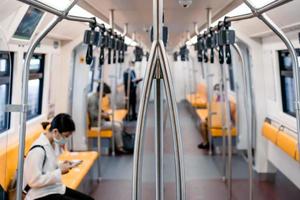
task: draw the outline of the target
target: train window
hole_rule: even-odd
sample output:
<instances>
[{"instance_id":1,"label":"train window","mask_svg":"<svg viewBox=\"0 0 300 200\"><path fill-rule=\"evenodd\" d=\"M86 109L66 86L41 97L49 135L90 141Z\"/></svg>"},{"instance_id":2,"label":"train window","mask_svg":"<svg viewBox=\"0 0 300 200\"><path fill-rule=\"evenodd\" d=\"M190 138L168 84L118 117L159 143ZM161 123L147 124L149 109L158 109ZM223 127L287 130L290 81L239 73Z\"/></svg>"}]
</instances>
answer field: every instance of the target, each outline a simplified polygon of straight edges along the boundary
<instances>
[{"instance_id":1,"label":"train window","mask_svg":"<svg viewBox=\"0 0 300 200\"><path fill-rule=\"evenodd\" d=\"M294 103L295 99L295 93L293 79L293 75L292 60L287 50L280 50L279 52L278 50L279 60L280 77L282 96L282 100L283 112L284 112L290 115L295 116L295 107ZM298 55L298 59L300 56L300 49L296 49Z\"/></svg>"},{"instance_id":2,"label":"train window","mask_svg":"<svg viewBox=\"0 0 300 200\"><path fill-rule=\"evenodd\" d=\"M27 115L27 119L29 120L41 114L42 110L42 103L43 87L44 71L44 67L45 55L43 54L34 54L30 62L30 70L28 86L28 104L29 106Z\"/></svg>"},{"instance_id":3,"label":"train window","mask_svg":"<svg viewBox=\"0 0 300 200\"><path fill-rule=\"evenodd\" d=\"M12 103L11 102L11 98L12 78L11 74L13 66L13 53L4 52L0 52L0 104L1 106ZM9 129L10 125L10 113L8 113L0 112L0 133L1 133Z\"/></svg>"}]
</instances>

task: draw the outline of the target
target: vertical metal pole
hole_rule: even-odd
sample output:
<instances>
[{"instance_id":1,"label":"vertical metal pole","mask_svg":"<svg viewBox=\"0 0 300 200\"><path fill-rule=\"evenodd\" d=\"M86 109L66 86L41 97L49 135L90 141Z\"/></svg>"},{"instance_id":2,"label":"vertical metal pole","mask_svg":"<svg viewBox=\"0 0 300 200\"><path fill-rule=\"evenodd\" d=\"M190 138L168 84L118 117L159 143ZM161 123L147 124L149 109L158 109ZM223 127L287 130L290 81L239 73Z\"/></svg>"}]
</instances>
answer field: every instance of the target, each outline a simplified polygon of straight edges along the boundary
<instances>
[{"instance_id":1,"label":"vertical metal pole","mask_svg":"<svg viewBox=\"0 0 300 200\"><path fill-rule=\"evenodd\" d=\"M228 97L228 69L225 70L223 69L224 65L221 65L222 71L222 75L224 86L224 95L225 113L225 123L226 133L228 141L228 157L227 172L228 180L227 178L228 192L228 199L230 200L232 196L232 144L231 125L231 120L230 105Z\"/></svg>"},{"instance_id":2,"label":"vertical metal pole","mask_svg":"<svg viewBox=\"0 0 300 200\"><path fill-rule=\"evenodd\" d=\"M143 87L140 103L138 114L137 126L136 133L135 144L133 164L133 178L132 185L133 183L132 190L132 200L137 200L141 199L141 190L142 182L141 177L142 179L142 173L143 149L144 135L145 131L144 130L145 126L146 116L151 90L153 77L154 77L156 60L156 52L157 44L153 42L152 47L150 53L149 61L147 65Z\"/></svg>"},{"instance_id":3,"label":"vertical metal pole","mask_svg":"<svg viewBox=\"0 0 300 200\"><path fill-rule=\"evenodd\" d=\"M98 122L97 126L98 130L97 139L97 149L99 154L101 155L101 128L102 122L101 124L102 118L102 102L103 96L104 78L104 66L100 64L100 59L99 61L99 77L100 89L99 93L98 110ZM100 159L98 159L98 179L102 178L101 177L101 166Z\"/></svg>"},{"instance_id":4,"label":"vertical metal pole","mask_svg":"<svg viewBox=\"0 0 300 200\"><path fill-rule=\"evenodd\" d=\"M250 89L251 85L251 80L250 73L247 73L249 69L247 71L244 59L241 51L237 44L234 44L233 46L237 53L240 59L242 66L241 68L242 72L242 79L244 82L244 88L245 93L243 96L244 102L244 106L246 106L246 120L245 120L247 124L246 128L248 136L247 139L247 146L248 146L247 150L248 160L249 180L249 200L252 200L253 198L253 165L252 144L252 133L255 133L252 124L251 115L253 115L252 105L253 105L252 101L252 97Z\"/></svg>"},{"instance_id":5,"label":"vertical metal pole","mask_svg":"<svg viewBox=\"0 0 300 200\"><path fill-rule=\"evenodd\" d=\"M212 94L211 88L212 90L211 83L211 79L213 76L210 71L210 67L207 63L206 65L206 81L207 89L207 99L208 117L208 128L209 150L209 155L212 155L212 137L211 133L212 121L212 113L211 108L212 98ZM207 8L207 28L209 28L211 26L211 22L212 12L211 8Z\"/></svg>"},{"instance_id":6,"label":"vertical metal pole","mask_svg":"<svg viewBox=\"0 0 300 200\"><path fill-rule=\"evenodd\" d=\"M164 193L163 170L163 110L162 108L163 102L161 90L161 63L157 59L155 68L156 76L155 74L156 81L155 94L156 92L155 99L155 138L156 144L155 143L156 176L156 200L164 200ZM153 0L153 19L154 41L162 40L163 12L163 0ZM159 59L159 57L156 58Z\"/></svg>"},{"instance_id":7,"label":"vertical metal pole","mask_svg":"<svg viewBox=\"0 0 300 200\"><path fill-rule=\"evenodd\" d=\"M156 64L155 85L155 138L155 150L156 172L156 200L163 200L164 198L164 189L163 170L163 138L164 134L163 129L163 101L161 89L162 89L161 81L161 69L159 60L157 60Z\"/></svg>"},{"instance_id":8,"label":"vertical metal pole","mask_svg":"<svg viewBox=\"0 0 300 200\"><path fill-rule=\"evenodd\" d=\"M55 17L55 19L51 21L45 29L33 40L28 49L25 59L24 66L22 74L22 92L21 105L24 107L20 116L20 134L19 141L18 160L17 183L17 190L16 199L18 200L22 200L22 188L23 182L24 160L24 153L25 147L26 129L27 115L28 97L28 86L29 72L30 62L35 49L38 45L57 24L66 16L73 6L77 4L77 0L76 0L71 3L71 5L64 11L64 15L60 17Z\"/></svg>"},{"instance_id":9,"label":"vertical metal pole","mask_svg":"<svg viewBox=\"0 0 300 200\"><path fill-rule=\"evenodd\" d=\"M224 182L227 179L226 174L227 176L226 169L227 162L226 159L226 148L227 144L226 139L226 119L225 115L226 109L225 110L224 91L224 80L223 78L224 70L222 65L220 65L220 75L219 90L221 109L221 113L222 131L222 150L223 168L223 176L222 178Z\"/></svg>"},{"instance_id":10,"label":"vertical metal pole","mask_svg":"<svg viewBox=\"0 0 300 200\"><path fill-rule=\"evenodd\" d=\"M179 121L179 117L177 107L175 95L175 91L173 83L171 79L171 74L169 65L162 40L160 40L159 43L159 49L161 61L161 67L162 73L164 80L164 86L170 113L171 126L173 135L173 141L175 157L175 163L176 185L177 200L185 200L185 179L183 155L183 151L180 127Z\"/></svg>"},{"instance_id":11,"label":"vertical metal pole","mask_svg":"<svg viewBox=\"0 0 300 200\"><path fill-rule=\"evenodd\" d=\"M111 104L112 110L112 134L113 132L112 141L112 156L115 156L115 121L116 99L116 80L117 74L116 65L114 65L114 71L112 79L112 88L113 86L112 95L112 100ZM114 11L115 10L111 9L109 15L109 20L112 31L113 34L114 32Z\"/></svg>"}]
</instances>

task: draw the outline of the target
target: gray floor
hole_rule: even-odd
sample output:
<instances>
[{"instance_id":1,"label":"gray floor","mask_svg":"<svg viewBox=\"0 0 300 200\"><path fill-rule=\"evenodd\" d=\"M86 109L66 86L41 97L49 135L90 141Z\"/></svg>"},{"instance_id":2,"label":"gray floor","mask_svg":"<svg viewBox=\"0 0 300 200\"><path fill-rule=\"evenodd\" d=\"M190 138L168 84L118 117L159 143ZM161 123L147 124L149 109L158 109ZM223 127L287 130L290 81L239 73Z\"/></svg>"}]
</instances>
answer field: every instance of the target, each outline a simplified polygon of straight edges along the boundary
<instances>
[{"instance_id":1,"label":"gray floor","mask_svg":"<svg viewBox=\"0 0 300 200\"><path fill-rule=\"evenodd\" d=\"M223 161L220 155L209 156L206 151L198 150L197 145L202 141L199 132L196 127L195 122L188 110L184 102L178 104L183 143L187 198L191 200L197 200L204 199L215 200L226 199L226 186L222 180L223 168ZM102 181L93 194L96 199L104 200L131 199L131 189L132 167L133 156L103 156L101 159ZM146 127L143 160L143 199L155 199L155 170L154 143L154 107L152 103L148 108ZM286 196L291 194L290 199L300 199L300 191L281 175L278 183L260 182L255 175L255 200L273 199L280 200L286 199ZM172 135L168 121L166 128L164 139L164 165L165 199L175 200L175 179ZM233 177L234 199L247 199L248 187L248 166L242 156L237 154L233 156Z\"/></svg>"}]
</instances>

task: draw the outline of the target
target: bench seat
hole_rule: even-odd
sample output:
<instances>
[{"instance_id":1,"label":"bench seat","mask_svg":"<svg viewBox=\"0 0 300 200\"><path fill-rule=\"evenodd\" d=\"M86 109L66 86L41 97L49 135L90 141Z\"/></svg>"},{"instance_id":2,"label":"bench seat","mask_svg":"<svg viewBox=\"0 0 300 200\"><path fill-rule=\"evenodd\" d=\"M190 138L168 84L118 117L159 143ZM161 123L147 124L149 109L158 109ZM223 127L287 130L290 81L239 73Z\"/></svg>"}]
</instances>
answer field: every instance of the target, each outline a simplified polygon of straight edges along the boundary
<instances>
[{"instance_id":1,"label":"bench seat","mask_svg":"<svg viewBox=\"0 0 300 200\"><path fill-rule=\"evenodd\" d=\"M222 137L223 135L223 133L222 128L212 128L210 132L211 132L212 137ZM237 131L235 127L234 126L231 130L231 136L236 137L237 135ZM224 134L227 135L226 131L225 130Z\"/></svg>"},{"instance_id":2,"label":"bench seat","mask_svg":"<svg viewBox=\"0 0 300 200\"><path fill-rule=\"evenodd\" d=\"M265 138L273 143L284 152L295 160L298 160L299 162L299 153L297 143L297 139L288 133L274 126L269 122L271 120L266 119L263 125L262 130L262 134Z\"/></svg>"},{"instance_id":3,"label":"bench seat","mask_svg":"<svg viewBox=\"0 0 300 200\"><path fill-rule=\"evenodd\" d=\"M64 153L60 155L59 160L63 161L66 160L72 161L73 160L82 160L83 162L76 167L72 169L66 174L65 173L62 177L62 182L68 187L72 189L77 189L83 180L98 158L99 156L98 152L90 151L92 152L64 152Z\"/></svg>"}]
</instances>

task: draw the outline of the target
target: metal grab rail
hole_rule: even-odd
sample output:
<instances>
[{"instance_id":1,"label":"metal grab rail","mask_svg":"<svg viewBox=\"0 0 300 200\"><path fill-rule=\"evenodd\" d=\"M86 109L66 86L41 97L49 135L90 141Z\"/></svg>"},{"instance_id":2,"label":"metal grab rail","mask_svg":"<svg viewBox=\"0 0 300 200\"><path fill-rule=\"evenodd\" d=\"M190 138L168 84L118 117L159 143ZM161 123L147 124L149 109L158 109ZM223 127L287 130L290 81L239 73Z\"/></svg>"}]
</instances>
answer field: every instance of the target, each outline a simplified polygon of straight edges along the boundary
<instances>
[{"instance_id":1,"label":"metal grab rail","mask_svg":"<svg viewBox=\"0 0 300 200\"><path fill-rule=\"evenodd\" d=\"M35 50L38 45L51 30L61 21L76 4L78 0L74 0L68 7L65 11L63 11L61 16L56 18L50 22L48 26L36 37L30 45L27 53L25 59L22 77L22 94L21 105L24 109L20 110L21 115L20 120L20 133L19 142L18 161L17 184L17 200L21 200L22 198L23 173L24 165L24 156L25 146L26 128L27 114L28 98L28 85L29 73L30 61L33 55L34 50Z\"/></svg>"},{"instance_id":2,"label":"metal grab rail","mask_svg":"<svg viewBox=\"0 0 300 200\"><path fill-rule=\"evenodd\" d=\"M251 94L251 84L252 86L251 79L251 71L249 68L247 69L242 53L238 45L234 44L233 46L237 53L241 62L242 66L242 78L243 84L245 88L244 100L244 104L246 109L246 117L245 121L247 122L246 131L247 129L247 152L248 158L249 178L249 200L253 200L253 166L252 143L252 133L254 133L255 129L253 123L252 117L255 117L255 114L253 114L254 110L253 97Z\"/></svg>"},{"instance_id":3,"label":"metal grab rail","mask_svg":"<svg viewBox=\"0 0 300 200\"><path fill-rule=\"evenodd\" d=\"M286 46L292 58L293 68L293 77L294 82L295 94L296 100L295 98L296 118L297 129L298 135L297 134L298 147L299 151L300 149L300 133L299 135L300 129L300 72L299 65L297 57L297 54L293 45L286 35L265 13L263 13L257 16L257 17L275 33L282 41ZM257 9L247 0L243 0L246 5L250 8L253 13L257 13ZM289 2L292 0L287 0L285 1ZM272 7L270 4L268 7ZM281 5L283 4L279 4L277 5Z\"/></svg>"}]
</instances>

